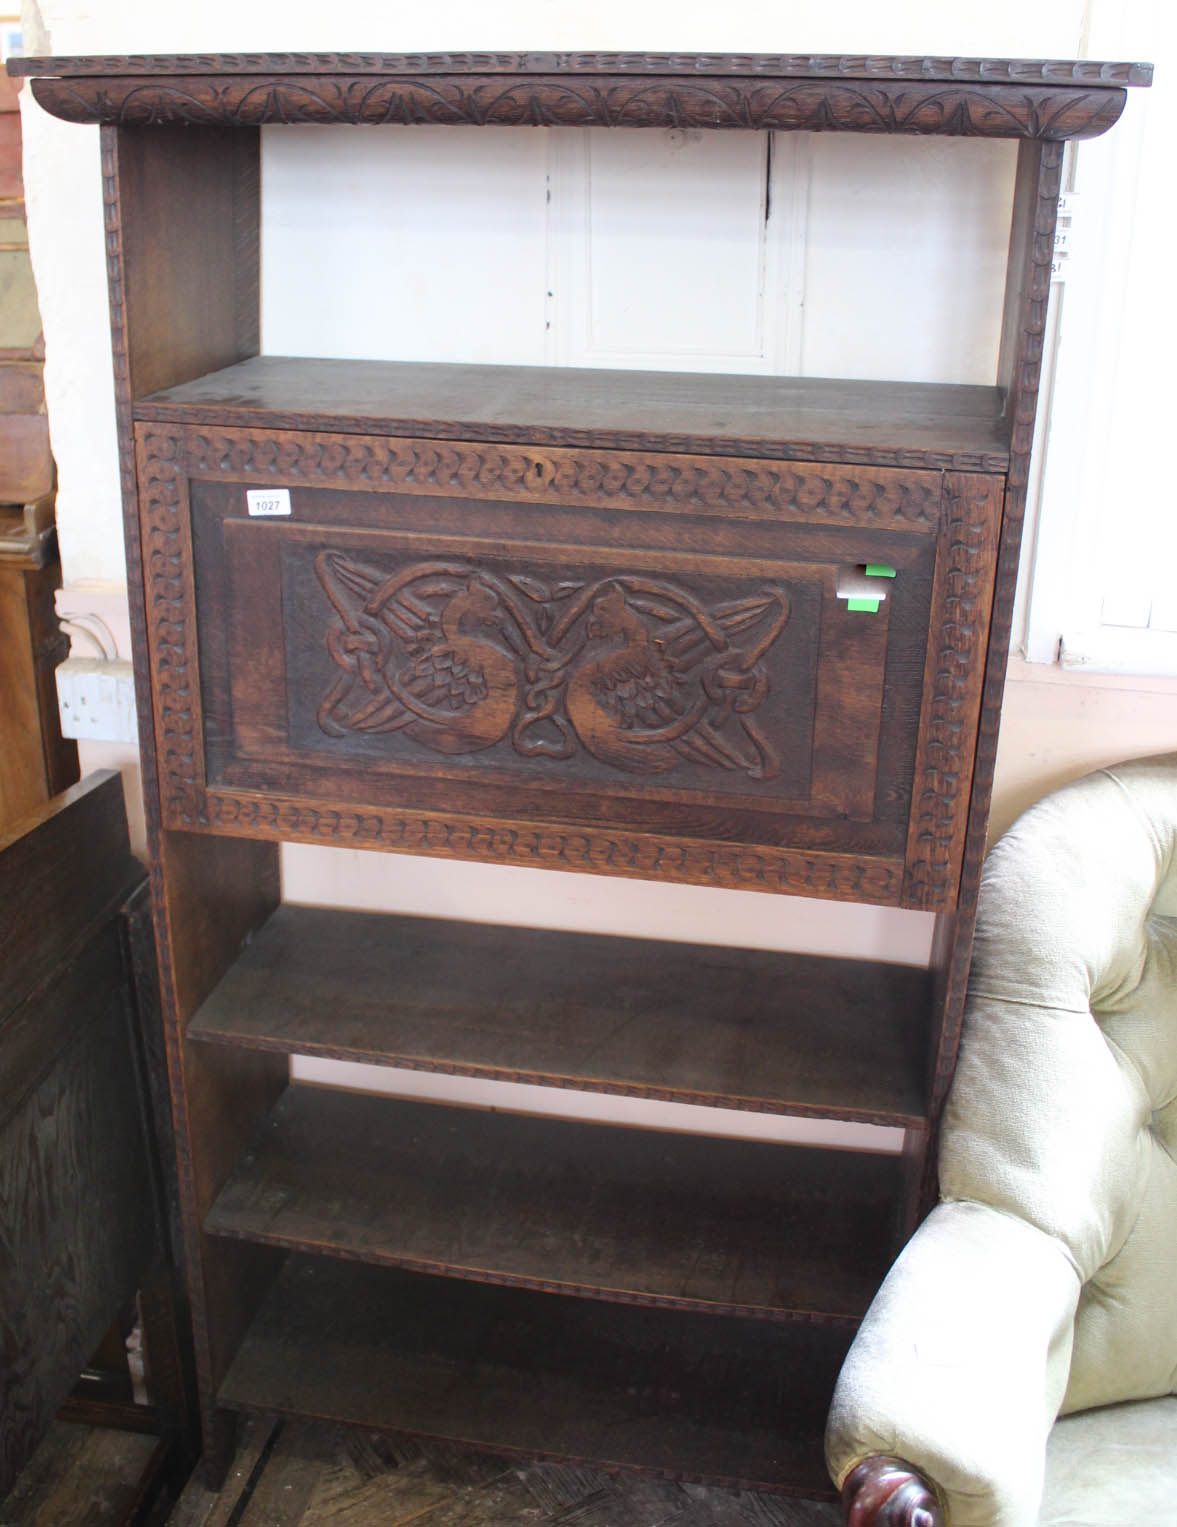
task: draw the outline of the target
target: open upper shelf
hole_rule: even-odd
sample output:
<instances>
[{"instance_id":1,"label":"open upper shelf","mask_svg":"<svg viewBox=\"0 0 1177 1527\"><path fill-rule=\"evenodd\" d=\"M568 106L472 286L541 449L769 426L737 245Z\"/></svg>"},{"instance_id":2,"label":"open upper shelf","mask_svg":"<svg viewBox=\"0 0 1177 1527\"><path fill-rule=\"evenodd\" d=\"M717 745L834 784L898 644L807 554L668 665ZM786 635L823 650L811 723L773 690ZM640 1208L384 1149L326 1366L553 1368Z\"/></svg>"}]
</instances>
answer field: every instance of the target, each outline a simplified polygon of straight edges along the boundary
<instances>
[{"instance_id":1,"label":"open upper shelf","mask_svg":"<svg viewBox=\"0 0 1177 1527\"><path fill-rule=\"evenodd\" d=\"M815 1325L777 1325L680 1312L619 1306L411 1274L322 1258L293 1256L279 1274L218 1392L218 1403L231 1408L303 1415L462 1441L491 1449L646 1469L688 1479L746 1483L832 1497L821 1451L824 1417L850 1333Z\"/></svg>"},{"instance_id":2,"label":"open upper shelf","mask_svg":"<svg viewBox=\"0 0 1177 1527\"><path fill-rule=\"evenodd\" d=\"M898 1157L735 1140L450 1107L294 1085L281 1097L206 1216L203 1228L211 1234L422 1272L620 1302L670 1306L769 1319L799 1318L853 1325L864 1312L888 1267L898 1230L903 1165Z\"/></svg>"},{"instance_id":3,"label":"open upper shelf","mask_svg":"<svg viewBox=\"0 0 1177 1527\"><path fill-rule=\"evenodd\" d=\"M1009 441L1001 391L996 387L623 370L398 362L260 356L140 399L134 409L137 420L246 427L612 447L809 460L814 459L1001 473L1009 463Z\"/></svg>"},{"instance_id":4,"label":"open upper shelf","mask_svg":"<svg viewBox=\"0 0 1177 1527\"><path fill-rule=\"evenodd\" d=\"M287 906L278 908L191 1021L189 1038L245 1047L738 1109L918 1127L924 1120L930 989L927 971L884 963Z\"/></svg>"}]
</instances>

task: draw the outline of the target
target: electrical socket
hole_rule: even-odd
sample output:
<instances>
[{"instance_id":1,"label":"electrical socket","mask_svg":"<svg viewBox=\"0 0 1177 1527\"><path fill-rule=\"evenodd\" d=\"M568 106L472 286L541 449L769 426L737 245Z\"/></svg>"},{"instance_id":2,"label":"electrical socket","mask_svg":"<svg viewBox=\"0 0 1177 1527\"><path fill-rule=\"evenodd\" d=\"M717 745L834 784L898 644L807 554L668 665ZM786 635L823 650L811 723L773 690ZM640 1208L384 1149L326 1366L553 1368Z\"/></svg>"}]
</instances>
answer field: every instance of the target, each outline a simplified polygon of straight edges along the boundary
<instances>
[{"instance_id":1,"label":"electrical socket","mask_svg":"<svg viewBox=\"0 0 1177 1527\"><path fill-rule=\"evenodd\" d=\"M69 738L137 744L138 736L132 664L122 659L92 659L71 657L56 667L56 679L62 735Z\"/></svg>"}]
</instances>

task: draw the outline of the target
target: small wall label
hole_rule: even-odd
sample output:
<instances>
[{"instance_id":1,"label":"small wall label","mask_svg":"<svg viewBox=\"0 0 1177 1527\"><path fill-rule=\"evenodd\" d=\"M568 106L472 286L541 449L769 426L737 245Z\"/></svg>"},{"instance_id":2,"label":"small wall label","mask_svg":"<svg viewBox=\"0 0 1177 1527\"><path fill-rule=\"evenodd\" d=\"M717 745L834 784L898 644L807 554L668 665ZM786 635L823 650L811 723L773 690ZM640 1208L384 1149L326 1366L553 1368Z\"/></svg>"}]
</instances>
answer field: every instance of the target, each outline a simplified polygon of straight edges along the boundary
<instances>
[{"instance_id":1,"label":"small wall label","mask_svg":"<svg viewBox=\"0 0 1177 1527\"><path fill-rule=\"evenodd\" d=\"M246 489L248 512L251 517L287 516L291 514L290 490L285 488Z\"/></svg>"}]
</instances>

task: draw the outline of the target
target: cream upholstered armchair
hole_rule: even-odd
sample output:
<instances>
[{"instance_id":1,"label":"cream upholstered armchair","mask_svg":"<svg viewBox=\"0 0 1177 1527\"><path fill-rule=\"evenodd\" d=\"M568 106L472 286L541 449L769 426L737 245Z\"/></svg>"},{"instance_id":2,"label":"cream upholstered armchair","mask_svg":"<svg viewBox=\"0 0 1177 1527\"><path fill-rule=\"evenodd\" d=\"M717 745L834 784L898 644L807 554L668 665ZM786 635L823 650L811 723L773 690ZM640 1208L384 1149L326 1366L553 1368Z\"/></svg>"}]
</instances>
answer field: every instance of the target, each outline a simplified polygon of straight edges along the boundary
<instances>
[{"instance_id":1,"label":"cream upholstered armchair","mask_svg":"<svg viewBox=\"0 0 1177 1527\"><path fill-rule=\"evenodd\" d=\"M1103 770L1053 794L1027 813L994 849L985 867L964 1034L940 1149L941 1201L907 1246L882 1287L847 1358L829 1417L826 1454L854 1527L904 1523L917 1527L1123 1527L1177 1522L1177 1059L1177 753Z\"/></svg>"}]
</instances>

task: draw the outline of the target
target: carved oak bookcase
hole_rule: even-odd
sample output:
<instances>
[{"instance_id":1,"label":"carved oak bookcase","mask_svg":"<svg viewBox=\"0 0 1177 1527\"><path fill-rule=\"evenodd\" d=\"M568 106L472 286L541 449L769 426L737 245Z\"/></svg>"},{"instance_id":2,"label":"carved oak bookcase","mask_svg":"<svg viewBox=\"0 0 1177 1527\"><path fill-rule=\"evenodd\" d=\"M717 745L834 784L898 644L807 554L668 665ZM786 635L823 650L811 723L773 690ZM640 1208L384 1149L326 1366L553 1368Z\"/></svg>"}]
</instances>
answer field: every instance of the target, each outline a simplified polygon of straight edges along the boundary
<instances>
[{"instance_id":1,"label":"carved oak bookcase","mask_svg":"<svg viewBox=\"0 0 1177 1527\"><path fill-rule=\"evenodd\" d=\"M40 104L65 120L102 123L112 322L145 781L201 1398L212 1477L228 1465L235 1411L308 1413L509 1449L820 1494L824 1413L841 1355L890 1259L935 1189L930 1144L954 1064L988 807L1036 396L1063 143L1110 127L1145 66L903 58L474 54L21 60ZM258 355L259 125L272 122L650 126L985 135L1020 139L999 372L993 387L292 359ZM287 839L861 901L936 913L933 969L281 906L276 843ZM905 1129L905 1154L888 1157L497 1114L288 1086L290 1052ZM871 569L888 597L861 598Z\"/></svg>"}]
</instances>

